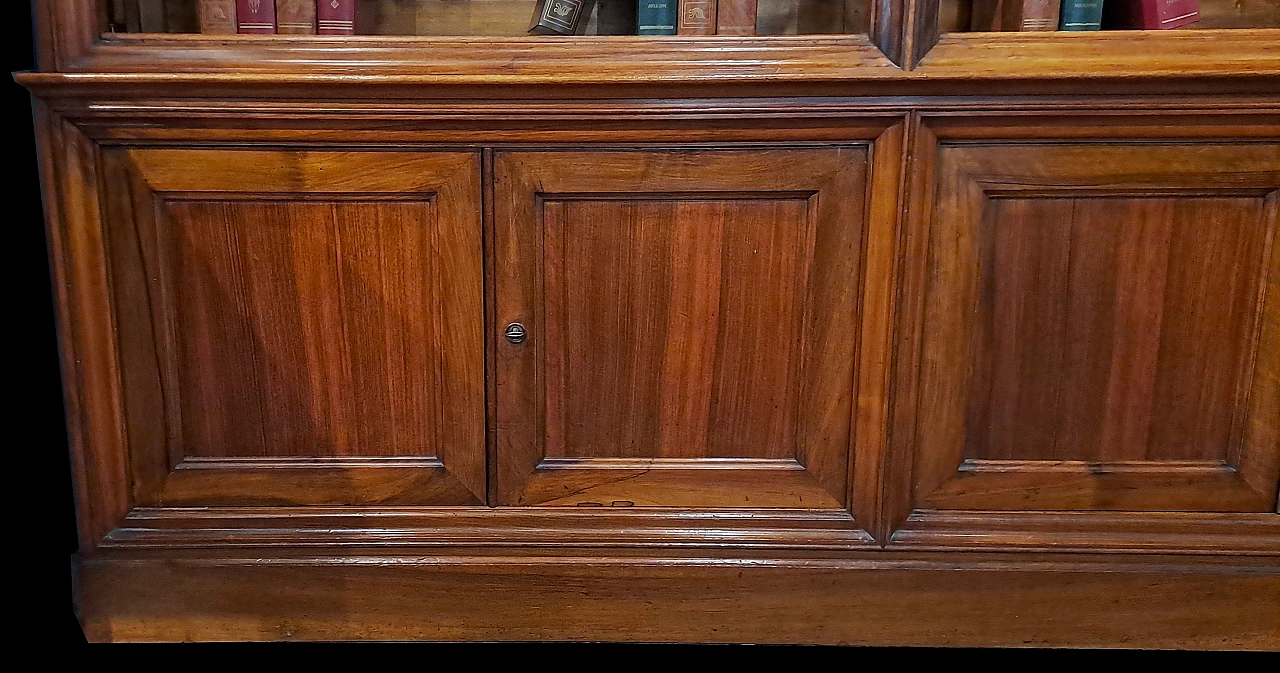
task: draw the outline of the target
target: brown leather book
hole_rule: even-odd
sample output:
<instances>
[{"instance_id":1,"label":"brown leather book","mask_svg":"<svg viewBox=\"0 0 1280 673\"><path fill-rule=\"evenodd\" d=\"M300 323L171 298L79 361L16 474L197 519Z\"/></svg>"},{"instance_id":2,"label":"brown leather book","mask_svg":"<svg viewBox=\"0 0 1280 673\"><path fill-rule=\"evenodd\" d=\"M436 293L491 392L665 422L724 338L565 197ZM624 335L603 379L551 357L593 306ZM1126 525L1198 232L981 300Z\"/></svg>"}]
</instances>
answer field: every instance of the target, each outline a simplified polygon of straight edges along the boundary
<instances>
[{"instance_id":1,"label":"brown leather book","mask_svg":"<svg viewBox=\"0 0 1280 673\"><path fill-rule=\"evenodd\" d=\"M681 35L713 35L717 33L717 0L680 0L677 33Z\"/></svg>"},{"instance_id":2,"label":"brown leather book","mask_svg":"<svg viewBox=\"0 0 1280 673\"><path fill-rule=\"evenodd\" d=\"M1062 0L975 0L972 9L970 30L975 32L1052 31L1057 30Z\"/></svg>"},{"instance_id":3,"label":"brown leather book","mask_svg":"<svg viewBox=\"0 0 1280 673\"><path fill-rule=\"evenodd\" d=\"M717 9L716 28L716 34L723 35L756 35L757 0L719 0Z\"/></svg>"},{"instance_id":4,"label":"brown leather book","mask_svg":"<svg viewBox=\"0 0 1280 673\"><path fill-rule=\"evenodd\" d=\"M237 34L237 25L236 0L200 0L199 7L199 28L201 33L208 34Z\"/></svg>"},{"instance_id":5,"label":"brown leather book","mask_svg":"<svg viewBox=\"0 0 1280 673\"><path fill-rule=\"evenodd\" d=\"M277 30L279 34L316 34L316 18L317 4L316 0L276 0Z\"/></svg>"}]
</instances>

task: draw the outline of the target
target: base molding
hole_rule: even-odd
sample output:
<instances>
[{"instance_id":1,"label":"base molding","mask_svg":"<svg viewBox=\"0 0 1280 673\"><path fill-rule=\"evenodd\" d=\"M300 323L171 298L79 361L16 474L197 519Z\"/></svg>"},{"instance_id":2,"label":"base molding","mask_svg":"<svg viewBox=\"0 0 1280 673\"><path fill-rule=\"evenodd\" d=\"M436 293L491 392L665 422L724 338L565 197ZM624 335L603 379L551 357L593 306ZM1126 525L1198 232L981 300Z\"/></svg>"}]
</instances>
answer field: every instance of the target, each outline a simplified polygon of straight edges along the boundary
<instances>
[{"instance_id":1,"label":"base molding","mask_svg":"<svg viewBox=\"0 0 1280 673\"><path fill-rule=\"evenodd\" d=\"M864 645L1116 647L1280 650L1280 572L1274 559L1246 560L1133 557L1087 558L1023 554L939 555L874 552L837 557L603 556L589 550L548 554L459 549L447 555L422 550L396 555L380 551L323 556L298 554L216 556L191 550L74 558L78 615L90 641L269 640L500 640L810 643Z\"/></svg>"}]
</instances>

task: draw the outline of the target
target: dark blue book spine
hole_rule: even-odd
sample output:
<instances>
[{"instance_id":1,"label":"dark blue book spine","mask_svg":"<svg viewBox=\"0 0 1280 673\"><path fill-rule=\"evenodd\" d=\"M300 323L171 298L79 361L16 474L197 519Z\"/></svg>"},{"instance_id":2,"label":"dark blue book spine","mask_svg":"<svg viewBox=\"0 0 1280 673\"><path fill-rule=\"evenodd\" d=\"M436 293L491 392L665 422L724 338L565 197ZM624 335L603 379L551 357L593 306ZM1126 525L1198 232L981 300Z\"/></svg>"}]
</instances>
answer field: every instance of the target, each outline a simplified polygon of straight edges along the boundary
<instances>
[{"instance_id":1,"label":"dark blue book spine","mask_svg":"<svg viewBox=\"0 0 1280 673\"><path fill-rule=\"evenodd\" d=\"M1062 0L1059 29L1065 31L1091 31L1100 30L1103 7L1103 0Z\"/></svg>"},{"instance_id":2,"label":"dark blue book spine","mask_svg":"<svg viewBox=\"0 0 1280 673\"><path fill-rule=\"evenodd\" d=\"M678 0L638 0L638 35L675 35L677 31Z\"/></svg>"}]
</instances>

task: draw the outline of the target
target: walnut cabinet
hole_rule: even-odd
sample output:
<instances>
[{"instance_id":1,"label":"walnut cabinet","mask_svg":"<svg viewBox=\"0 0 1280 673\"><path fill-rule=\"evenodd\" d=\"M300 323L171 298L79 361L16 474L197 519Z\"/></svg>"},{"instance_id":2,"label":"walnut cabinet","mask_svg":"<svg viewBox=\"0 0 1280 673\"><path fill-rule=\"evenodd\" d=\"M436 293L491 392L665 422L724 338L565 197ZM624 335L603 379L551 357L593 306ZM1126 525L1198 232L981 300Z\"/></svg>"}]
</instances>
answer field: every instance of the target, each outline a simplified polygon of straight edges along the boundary
<instances>
[{"instance_id":1,"label":"walnut cabinet","mask_svg":"<svg viewBox=\"0 0 1280 673\"><path fill-rule=\"evenodd\" d=\"M738 37L268 37L110 33L94 1L38 0L39 71L17 75L33 94L55 285L81 544L74 562L78 615L91 640L470 639L797 642L891 645L1038 645L1277 649L1280 640L1280 32L1273 27L1147 32L960 34L938 26L953 2L868 2L863 34Z\"/></svg>"}]
</instances>

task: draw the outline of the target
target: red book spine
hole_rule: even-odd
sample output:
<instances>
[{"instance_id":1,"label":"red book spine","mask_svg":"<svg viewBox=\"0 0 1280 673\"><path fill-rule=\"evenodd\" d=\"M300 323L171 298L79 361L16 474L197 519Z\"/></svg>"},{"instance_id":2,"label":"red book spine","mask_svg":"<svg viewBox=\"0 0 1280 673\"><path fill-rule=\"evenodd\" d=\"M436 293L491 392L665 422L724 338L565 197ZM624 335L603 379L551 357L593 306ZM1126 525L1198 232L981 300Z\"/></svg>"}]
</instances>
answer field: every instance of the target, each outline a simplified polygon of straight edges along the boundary
<instances>
[{"instance_id":1,"label":"red book spine","mask_svg":"<svg viewBox=\"0 0 1280 673\"><path fill-rule=\"evenodd\" d=\"M1144 0L1143 4L1152 7L1155 21L1142 26L1149 29L1171 29L1195 23L1199 20L1199 0ZM1144 11L1144 15L1149 13Z\"/></svg>"},{"instance_id":2,"label":"red book spine","mask_svg":"<svg viewBox=\"0 0 1280 673\"><path fill-rule=\"evenodd\" d=\"M318 0L317 17L317 34L324 35L355 35L355 0Z\"/></svg>"},{"instance_id":3,"label":"red book spine","mask_svg":"<svg viewBox=\"0 0 1280 673\"><path fill-rule=\"evenodd\" d=\"M677 34L682 35L716 35L717 21L717 0L679 0L679 19L677 25Z\"/></svg>"},{"instance_id":4,"label":"red book spine","mask_svg":"<svg viewBox=\"0 0 1280 673\"><path fill-rule=\"evenodd\" d=\"M276 16L274 0L237 0L237 10L238 34L276 34Z\"/></svg>"},{"instance_id":5,"label":"red book spine","mask_svg":"<svg viewBox=\"0 0 1280 673\"><path fill-rule=\"evenodd\" d=\"M719 0L716 19L717 27L715 33L721 35L755 35L757 22L757 0Z\"/></svg>"},{"instance_id":6,"label":"red book spine","mask_svg":"<svg viewBox=\"0 0 1280 673\"><path fill-rule=\"evenodd\" d=\"M1104 28L1157 30L1177 28L1195 23L1199 20L1199 0L1111 0L1103 6L1107 14Z\"/></svg>"}]
</instances>

